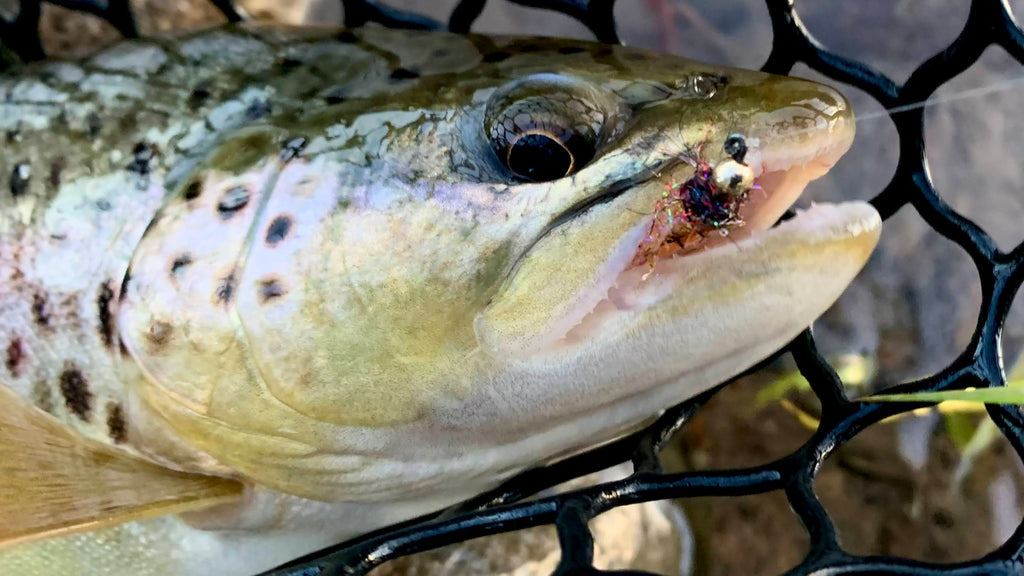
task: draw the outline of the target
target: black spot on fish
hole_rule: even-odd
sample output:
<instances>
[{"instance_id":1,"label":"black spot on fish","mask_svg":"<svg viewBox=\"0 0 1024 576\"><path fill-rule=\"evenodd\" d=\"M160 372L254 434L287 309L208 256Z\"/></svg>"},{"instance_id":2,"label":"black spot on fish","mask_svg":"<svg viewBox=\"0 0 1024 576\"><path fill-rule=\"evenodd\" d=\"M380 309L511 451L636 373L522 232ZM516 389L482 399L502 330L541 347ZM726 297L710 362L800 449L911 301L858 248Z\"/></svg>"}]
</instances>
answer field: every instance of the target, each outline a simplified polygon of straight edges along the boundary
<instances>
[{"instance_id":1,"label":"black spot on fish","mask_svg":"<svg viewBox=\"0 0 1024 576\"><path fill-rule=\"evenodd\" d=\"M50 314L49 316L47 297L42 293L38 292L33 295L33 300L31 308L34 322L41 327L48 327L50 323Z\"/></svg>"},{"instance_id":2,"label":"black spot on fish","mask_svg":"<svg viewBox=\"0 0 1024 576\"><path fill-rule=\"evenodd\" d=\"M104 199L100 199L95 202L96 208L101 211L104 212L110 211L112 208L112 206L108 200Z\"/></svg>"},{"instance_id":3,"label":"black spot on fish","mask_svg":"<svg viewBox=\"0 0 1024 576\"><path fill-rule=\"evenodd\" d=\"M17 197L21 196L27 192L29 184L31 172L31 166L27 163L18 163L14 168L10 176L10 183L9 185L12 196Z\"/></svg>"},{"instance_id":4,"label":"black spot on fish","mask_svg":"<svg viewBox=\"0 0 1024 576\"><path fill-rule=\"evenodd\" d=\"M275 278L267 278L259 282L260 295L259 295L261 304L265 304L284 295L285 291L279 280Z\"/></svg>"},{"instance_id":5,"label":"black spot on fish","mask_svg":"<svg viewBox=\"0 0 1024 576\"><path fill-rule=\"evenodd\" d=\"M108 434L115 444L123 444L127 439L127 423L122 405L118 403L111 402L107 404L106 410L107 414L106 422Z\"/></svg>"},{"instance_id":6,"label":"black spot on fish","mask_svg":"<svg viewBox=\"0 0 1024 576\"><path fill-rule=\"evenodd\" d=\"M267 228L266 237L266 243L271 246L275 246L285 238L289 232L292 225L292 220L289 216L281 215L273 219Z\"/></svg>"},{"instance_id":7,"label":"black spot on fish","mask_svg":"<svg viewBox=\"0 0 1024 576\"><path fill-rule=\"evenodd\" d=\"M563 46L556 51L561 54L567 55L581 53L585 51L585 49L581 47L577 46Z\"/></svg>"},{"instance_id":8,"label":"black spot on fish","mask_svg":"<svg viewBox=\"0 0 1024 576\"><path fill-rule=\"evenodd\" d=\"M187 102L188 107L193 110L200 108L212 95L212 90L209 82L201 82L194 87L194 88L190 93Z\"/></svg>"},{"instance_id":9,"label":"black spot on fish","mask_svg":"<svg viewBox=\"0 0 1024 576\"><path fill-rule=\"evenodd\" d=\"M186 186L184 190L183 196L186 201L190 201L196 199L201 195L202 188L200 182L196 180L191 180Z\"/></svg>"},{"instance_id":10,"label":"black spot on fish","mask_svg":"<svg viewBox=\"0 0 1024 576\"><path fill-rule=\"evenodd\" d=\"M87 133L90 138L96 138L102 130L103 126L102 118L96 112L90 112L86 118L86 127Z\"/></svg>"},{"instance_id":11,"label":"black spot on fish","mask_svg":"<svg viewBox=\"0 0 1024 576\"><path fill-rule=\"evenodd\" d=\"M270 114L272 110L271 104L265 100L258 100L251 103L245 110L245 118L248 120L253 121L261 119Z\"/></svg>"},{"instance_id":12,"label":"black spot on fish","mask_svg":"<svg viewBox=\"0 0 1024 576\"><path fill-rule=\"evenodd\" d=\"M162 321L157 321L151 325L145 336L148 341L157 347L162 347L169 342L174 328L169 323Z\"/></svg>"},{"instance_id":13,"label":"black spot on fish","mask_svg":"<svg viewBox=\"0 0 1024 576\"><path fill-rule=\"evenodd\" d=\"M228 190L223 196L217 206L217 212L222 220L227 220L231 218L245 207L248 203L250 199L250 192L248 188L244 186L237 186Z\"/></svg>"},{"instance_id":14,"label":"black spot on fish","mask_svg":"<svg viewBox=\"0 0 1024 576\"><path fill-rule=\"evenodd\" d=\"M290 57L284 57L279 61L278 65L281 70L286 71L290 71L298 68L303 65L303 61L296 58Z\"/></svg>"},{"instance_id":15,"label":"black spot on fish","mask_svg":"<svg viewBox=\"0 0 1024 576\"><path fill-rule=\"evenodd\" d=\"M350 31L346 30L338 34L336 38L339 42L346 43L358 43L360 38Z\"/></svg>"},{"instance_id":16,"label":"black spot on fish","mask_svg":"<svg viewBox=\"0 0 1024 576\"><path fill-rule=\"evenodd\" d=\"M233 271L225 277L217 288L215 294L215 299L218 304L228 304L233 297L236 283L235 273Z\"/></svg>"},{"instance_id":17,"label":"black spot on fish","mask_svg":"<svg viewBox=\"0 0 1024 576\"><path fill-rule=\"evenodd\" d=\"M110 309L114 294L109 282L101 284L96 301L99 321L99 330L101 338L107 348L112 348L115 335L115 328L113 316Z\"/></svg>"},{"instance_id":18,"label":"black spot on fish","mask_svg":"<svg viewBox=\"0 0 1024 576\"><path fill-rule=\"evenodd\" d=\"M21 141L21 135L20 128L16 128L6 131L5 135L6 143L11 144Z\"/></svg>"},{"instance_id":19,"label":"black spot on fish","mask_svg":"<svg viewBox=\"0 0 1024 576\"><path fill-rule=\"evenodd\" d=\"M62 156L55 159L50 166L49 179L49 183L52 189L55 190L59 189L62 181L62 171L66 168L67 162L65 157Z\"/></svg>"},{"instance_id":20,"label":"black spot on fish","mask_svg":"<svg viewBox=\"0 0 1024 576\"><path fill-rule=\"evenodd\" d=\"M486 63L496 63L501 62L509 58L511 55L510 53L502 51L494 51L483 55L482 60Z\"/></svg>"},{"instance_id":21,"label":"black spot on fish","mask_svg":"<svg viewBox=\"0 0 1024 576\"><path fill-rule=\"evenodd\" d=\"M302 137L296 137L289 140L283 145L280 156L282 161L289 161L296 157L305 147L307 143L306 139Z\"/></svg>"},{"instance_id":22,"label":"black spot on fish","mask_svg":"<svg viewBox=\"0 0 1024 576\"><path fill-rule=\"evenodd\" d=\"M438 48L433 51L431 55L431 59L441 59L449 56L450 52L449 48Z\"/></svg>"},{"instance_id":23,"label":"black spot on fish","mask_svg":"<svg viewBox=\"0 0 1024 576\"><path fill-rule=\"evenodd\" d=\"M173 260L170 267L170 273L172 277L176 279L180 277L186 267L192 264L193 260L190 254L184 253Z\"/></svg>"},{"instance_id":24,"label":"black spot on fish","mask_svg":"<svg viewBox=\"0 0 1024 576\"><path fill-rule=\"evenodd\" d=\"M127 171L143 176L148 175L150 171L150 163L155 155L155 149L149 144L145 142L139 142L134 147L132 153L134 158L127 167Z\"/></svg>"},{"instance_id":25,"label":"black spot on fish","mask_svg":"<svg viewBox=\"0 0 1024 576\"><path fill-rule=\"evenodd\" d=\"M336 91L327 94L324 98L325 103L329 105L333 105L342 103L347 99L340 91Z\"/></svg>"},{"instance_id":26,"label":"black spot on fish","mask_svg":"<svg viewBox=\"0 0 1024 576\"><path fill-rule=\"evenodd\" d=\"M12 377L16 378L20 375L22 363L25 358L25 352L22 340L18 337L13 337L9 343L6 350L6 355L5 366Z\"/></svg>"},{"instance_id":27,"label":"black spot on fish","mask_svg":"<svg viewBox=\"0 0 1024 576\"><path fill-rule=\"evenodd\" d=\"M82 420L88 422L91 413L93 397L86 379L79 369L73 364L68 362L60 376L60 390L68 409Z\"/></svg>"},{"instance_id":28,"label":"black spot on fish","mask_svg":"<svg viewBox=\"0 0 1024 576\"><path fill-rule=\"evenodd\" d=\"M419 73L413 70L401 67L399 67L392 71L389 77L394 80L409 80L418 78L420 76Z\"/></svg>"}]
</instances>

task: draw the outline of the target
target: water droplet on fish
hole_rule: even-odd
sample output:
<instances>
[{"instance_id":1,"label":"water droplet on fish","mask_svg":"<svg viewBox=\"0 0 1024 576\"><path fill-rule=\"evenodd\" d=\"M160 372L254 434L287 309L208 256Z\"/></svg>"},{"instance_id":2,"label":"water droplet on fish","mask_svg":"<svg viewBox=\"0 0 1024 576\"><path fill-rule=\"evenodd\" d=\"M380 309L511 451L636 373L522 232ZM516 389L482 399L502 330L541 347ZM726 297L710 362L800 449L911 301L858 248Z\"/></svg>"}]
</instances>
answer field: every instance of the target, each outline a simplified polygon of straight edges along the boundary
<instances>
[{"instance_id":1,"label":"water droplet on fish","mask_svg":"<svg viewBox=\"0 0 1024 576\"><path fill-rule=\"evenodd\" d=\"M717 82L715 78L707 75L698 74L693 77L693 91L699 96L706 98L711 98L717 93Z\"/></svg>"}]
</instances>

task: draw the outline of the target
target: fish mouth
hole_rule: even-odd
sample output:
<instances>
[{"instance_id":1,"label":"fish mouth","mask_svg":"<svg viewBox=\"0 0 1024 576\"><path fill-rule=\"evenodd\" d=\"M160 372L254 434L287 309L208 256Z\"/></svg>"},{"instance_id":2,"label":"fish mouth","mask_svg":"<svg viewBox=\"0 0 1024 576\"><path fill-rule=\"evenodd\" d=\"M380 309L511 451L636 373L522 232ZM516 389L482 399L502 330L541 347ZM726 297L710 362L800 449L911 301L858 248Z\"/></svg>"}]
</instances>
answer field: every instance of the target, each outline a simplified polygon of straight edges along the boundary
<instances>
[{"instance_id":1,"label":"fish mouth","mask_svg":"<svg viewBox=\"0 0 1024 576\"><path fill-rule=\"evenodd\" d=\"M679 300L693 299L695 293L714 300L711 276L734 289L734 299L762 289L752 287L759 281L785 293L784 284L797 277L812 283L818 275L827 277L832 300L818 302L821 314L865 263L877 240L881 222L876 210L864 202L816 205L777 225L810 181L825 174L853 143L852 120L805 138L798 145L765 143L747 157L757 185L737 210L742 225L731 228L727 236L708 234L693 246L663 245L653 263L637 257L654 219L652 204L642 204L660 196L666 181L658 177L619 183L561 215L530 251L511 279L523 275L522 287L507 292L477 319L476 330L481 346L493 355L524 358L574 353L620 339L615 331L639 334L648 321L671 323L659 309L671 308L679 321ZM835 265L821 259L829 250L846 251L850 258L839 257ZM573 269L563 267L566 255L590 263ZM675 176L693 174L692 168L675 165ZM705 303L705 306L730 307L730 302Z\"/></svg>"},{"instance_id":2,"label":"fish mouth","mask_svg":"<svg viewBox=\"0 0 1024 576\"><path fill-rule=\"evenodd\" d=\"M686 274L691 263L699 259L706 262L720 259L722 266L729 266L727 253L756 250L780 236L805 235L809 238L831 238L862 235L880 226L876 211L863 203L816 204L784 221L779 221L799 198L809 183L827 173L852 144L852 130L822 134L811 150L774 151L756 156L751 163L755 171L755 187L737 211L741 224L723 233L712 233L685 248L677 243L664 243L653 264L637 263L638 247L649 231L653 217L646 218L624 236L624 240L637 248L611 256L608 263L611 272L595 285L595 290L605 292L586 315L568 328L562 336L551 335L554 342L569 346L586 338L592 328L600 324L601 314L612 314L618 311L638 311L672 295L658 288L669 283L668 279Z\"/></svg>"},{"instance_id":3,"label":"fish mouth","mask_svg":"<svg viewBox=\"0 0 1024 576\"><path fill-rule=\"evenodd\" d=\"M848 138L845 132L838 135L827 135L820 147L809 152L797 150L790 152L779 151L769 154L756 154L756 159L751 164L754 171L754 188L749 192L737 211L737 220L741 225L724 227L716 233L706 233L697 241L684 247L674 242L665 243L657 255L657 259L676 258L713 249L725 243L737 242L760 233L779 223L779 219L786 213L800 196L808 183L826 174L848 149L852 141L852 134Z\"/></svg>"}]
</instances>

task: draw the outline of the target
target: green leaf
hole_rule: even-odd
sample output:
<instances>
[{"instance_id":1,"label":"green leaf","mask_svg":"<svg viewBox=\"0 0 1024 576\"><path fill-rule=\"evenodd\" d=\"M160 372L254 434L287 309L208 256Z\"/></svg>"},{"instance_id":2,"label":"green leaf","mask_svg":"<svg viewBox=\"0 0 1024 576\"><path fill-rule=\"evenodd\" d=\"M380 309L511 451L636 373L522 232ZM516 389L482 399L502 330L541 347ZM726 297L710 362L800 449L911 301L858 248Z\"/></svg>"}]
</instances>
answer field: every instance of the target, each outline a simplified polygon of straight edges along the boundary
<instances>
[{"instance_id":1,"label":"green leaf","mask_svg":"<svg viewBox=\"0 0 1024 576\"><path fill-rule=\"evenodd\" d=\"M985 451L990 447L1001 437L1001 433L999 429L991 419L985 418L978 425L969 441L963 446L959 447L963 457L969 459L973 459Z\"/></svg>"},{"instance_id":2,"label":"green leaf","mask_svg":"<svg viewBox=\"0 0 1024 576\"><path fill-rule=\"evenodd\" d=\"M793 371L781 375L769 384L761 388L757 393L755 397L755 405L759 408L782 399L792 390L810 390L810 384L802 377L798 371Z\"/></svg>"},{"instance_id":3,"label":"green leaf","mask_svg":"<svg viewBox=\"0 0 1024 576\"><path fill-rule=\"evenodd\" d=\"M876 371L875 363L870 358L856 354L845 354L828 359L846 388L861 388L872 378ZM799 392L811 390L810 384L798 371L794 370L780 375L769 384L761 388L755 398L755 403L759 408L780 400L792 391Z\"/></svg>"},{"instance_id":4,"label":"green leaf","mask_svg":"<svg viewBox=\"0 0 1024 576\"><path fill-rule=\"evenodd\" d=\"M903 394L883 394L861 398L860 401L873 402L933 402L960 401L990 404L1024 404L1024 383L1013 382L1013 385L1005 387L976 389L972 388L938 392L926 392Z\"/></svg>"},{"instance_id":5,"label":"green leaf","mask_svg":"<svg viewBox=\"0 0 1024 576\"><path fill-rule=\"evenodd\" d=\"M978 417L960 412L958 413L946 413L942 415L946 430L949 436L960 453L962 453L976 433L978 426Z\"/></svg>"}]
</instances>

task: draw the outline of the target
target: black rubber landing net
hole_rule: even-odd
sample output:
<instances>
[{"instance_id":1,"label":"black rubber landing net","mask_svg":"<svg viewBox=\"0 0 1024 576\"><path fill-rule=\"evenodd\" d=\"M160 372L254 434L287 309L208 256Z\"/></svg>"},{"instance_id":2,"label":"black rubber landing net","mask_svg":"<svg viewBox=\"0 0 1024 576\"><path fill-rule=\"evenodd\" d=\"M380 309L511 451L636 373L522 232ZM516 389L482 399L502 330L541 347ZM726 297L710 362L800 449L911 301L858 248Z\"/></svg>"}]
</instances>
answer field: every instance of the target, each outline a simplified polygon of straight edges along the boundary
<instances>
[{"instance_id":1,"label":"black rubber landing net","mask_svg":"<svg viewBox=\"0 0 1024 576\"><path fill-rule=\"evenodd\" d=\"M554 523L563 553L554 576L608 574L641 576L647 572L599 571L593 567L593 539L586 522L611 508L659 499L751 495L782 489L810 537L810 552L788 575L860 574L985 575L1021 576L1024 572L1024 522L1017 528L1009 540L989 555L962 563L939 565L892 557L865 557L848 554L839 545L835 527L812 489L813 478L823 463L840 446L877 421L930 404L860 403L848 401L838 375L817 351L812 334L808 330L777 354L790 353L822 404L820 427L802 447L779 460L753 468L672 474L662 473L658 451L721 387L672 408L646 430L571 459L522 474L496 490L442 512L398 525L328 548L269 572L265 576L360 575L391 559L487 535ZM986 47L995 43L1024 65L1024 36L1007 3L999 0L974 0L964 29L948 48L921 63L903 86L863 64L834 54L811 36L798 19L791 0L767 0L774 33L773 47L763 70L784 75L799 61L827 76L865 91L889 111L899 134L899 162L891 182L870 201L886 220L907 203L936 231L967 251L978 269L982 290L981 310L971 342L953 362L933 376L889 388L886 392L919 392L1006 385L998 341L1013 298L1024 279L1024 243L1005 254L982 228L948 206L937 193L925 168L924 108L911 105L925 101L934 91L977 61ZM488 0L463 0L453 10L447 25L417 14L400 11L370 0L342 0L349 27L374 22L393 27L469 31ZM522 5L559 11L584 23L602 43L619 43L613 14L614 0L510 0ZM0 21L0 43L26 61L44 57L38 33L41 0L21 0L20 11L12 21ZM53 4L101 16L128 38L138 34L127 0L51 0ZM635 473L622 480L530 501L523 500L543 489L631 460ZM1019 406L988 406L988 414L1024 461L1024 414ZM229 0L211 0L231 22L242 19Z\"/></svg>"}]
</instances>

